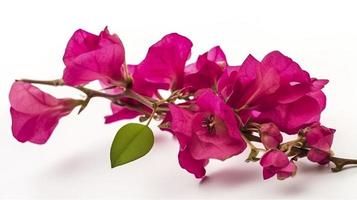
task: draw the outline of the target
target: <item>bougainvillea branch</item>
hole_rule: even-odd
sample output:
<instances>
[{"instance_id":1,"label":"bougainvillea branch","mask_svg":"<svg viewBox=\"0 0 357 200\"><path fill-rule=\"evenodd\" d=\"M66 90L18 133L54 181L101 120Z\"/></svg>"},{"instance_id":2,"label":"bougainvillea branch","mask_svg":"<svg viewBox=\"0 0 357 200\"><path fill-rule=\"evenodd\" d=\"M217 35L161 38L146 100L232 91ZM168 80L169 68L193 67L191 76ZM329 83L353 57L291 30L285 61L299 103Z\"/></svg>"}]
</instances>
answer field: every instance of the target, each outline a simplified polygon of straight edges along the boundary
<instances>
[{"instance_id":1,"label":"bougainvillea branch","mask_svg":"<svg viewBox=\"0 0 357 200\"><path fill-rule=\"evenodd\" d=\"M111 166L116 167L140 158L149 152L153 145L154 139L153 133L149 127L153 120L160 121L159 128L170 133L177 139L179 147L178 159L180 166L198 178L206 176L205 167L211 159L224 160L240 154L247 148L250 152L246 162L259 162L263 169L263 178L267 179L276 176L281 180L295 175L297 171L296 162L305 157L311 161L323 165L334 163L333 172L341 171L346 165L357 164L357 160L340 158L334 156L331 150L335 130L321 125L320 116L326 105L326 97L322 90L329 80L313 78L294 61L276 50L268 54L260 61L249 55L240 66L229 65L222 49L218 45L200 56L191 64L186 63L191 53L192 42L187 38L175 33L169 34L150 47L144 60L136 65L126 64L124 45L116 34L110 34L106 27L98 36L83 30L77 30L68 42L63 59L66 66L61 79L47 81L26 79L16 80L12 85L9 96L11 105L12 127L13 136L19 141L42 144L47 142L61 118L69 114L75 107L79 106L79 113L89 105L93 97L108 99L113 113L105 117L105 123L111 123L126 119L137 118L140 123L130 123L120 128L113 141L110 154ZM86 95L85 99L75 99L69 98L59 99L40 90L33 84L73 87ZM86 85L93 81L98 81L103 88L99 90L91 89ZM291 135L296 137L286 141L286 135ZM162 90L166 90L169 95L161 95Z\"/></svg>"}]
</instances>

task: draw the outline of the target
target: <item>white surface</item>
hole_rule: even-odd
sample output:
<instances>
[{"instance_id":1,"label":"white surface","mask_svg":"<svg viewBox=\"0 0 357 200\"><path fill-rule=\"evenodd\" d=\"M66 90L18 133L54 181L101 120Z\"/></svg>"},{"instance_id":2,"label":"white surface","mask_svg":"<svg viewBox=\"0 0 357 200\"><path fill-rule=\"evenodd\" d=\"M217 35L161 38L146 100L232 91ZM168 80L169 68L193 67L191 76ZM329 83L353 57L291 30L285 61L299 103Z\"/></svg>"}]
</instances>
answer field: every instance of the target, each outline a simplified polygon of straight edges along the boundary
<instances>
[{"instance_id":1,"label":"white surface","mask_svg":"<svg viewBox=\"0 0 357 200\"><path fill-rule=\"evenodd\" d=\"M102 116L109 113L108 102L97 99L79 116L74 113L62 120L47 144L40 146L28 143L24 144L18 143L12 136L10 129L11 124L7 96L12 81L17 78L51 79L60 77L64 66L61 60L67 40L77 28L83 28L91 32L97 33L106 25L120 36L126 46L128 63L137 63L144 57L148 47L167 33L178 32L189 37L194 43L192 58L218 44L225 50L230 64L240 64L249 53L260 59L271 50L279 50L294 59L313 76L331 79L325 90L328 97L328 106L323 114L322 121L326 125L337 129L333 149L337 155L357 158L357 132L355 128L357 114L356 68L357 48L356 4L352 1L260 1L233 1L229 2L193 1L104 1L93 2L88 0L80 1L0 1L0 64L1 68L0 102L1 106L0 121L0 199L145 199L218 199L275 198L309 199L324 198L344 198L357 199L357 168L348 169L338 174L333 174L325 167L319 167L306 161L299 162L298 174L295 178L284 181L271 180L263 181L259 164L243 162L245 155L233 158L224 163L213 161L207 168L208 179L201 183L179 166L177 160L178 144L166 133L156 132L156 142L152 151L144 158L122 167L110 170L109 153L110 145L116 131L123 123L104 125ZM80 94L64 89L56 90L50 89L53 95L64 96L71 94L76 98Z\"/></svg>"}]
</instances>

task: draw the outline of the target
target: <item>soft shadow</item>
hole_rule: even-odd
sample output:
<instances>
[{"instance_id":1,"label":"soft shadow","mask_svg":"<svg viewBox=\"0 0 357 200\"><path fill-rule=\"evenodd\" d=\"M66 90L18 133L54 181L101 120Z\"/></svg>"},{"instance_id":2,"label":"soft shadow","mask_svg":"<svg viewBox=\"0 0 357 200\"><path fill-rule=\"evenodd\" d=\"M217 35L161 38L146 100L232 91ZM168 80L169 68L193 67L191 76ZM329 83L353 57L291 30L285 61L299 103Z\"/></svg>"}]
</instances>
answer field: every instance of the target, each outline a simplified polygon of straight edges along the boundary
<instances>
[{"instance_id":1,"label":"soft shadow","mask_svg":"<svg viewBox=\"0 0 357 200\"><path fill-rule=\"evenodd\" d=\"M260 180L260 174L254 169L250 169L228 168L213 173L207 176L200 181L200 186L203 187L208 187L212 186L217 187L235 187L252 182L254 182Z\"/></svg>"},{"instance_id":2,"label":"soft shadow","mask_svg":"<svg viewBox=\"0 0 357 200\"><path fill-rule=\"evenodd\" d=\"M157 145L168 143L166 142L170 139L170 135L166 134L168 133L163 132L155 135L155 139L154 142L155 140L155 145L159 144Z\"/></svg>"},{"instance_id":3,"label":"soft shadow","mask_svg":"<svg viewBox=\"0 0 357 200\"><path fill-rule=\"evenodd\" d=\"M294 196L300 194L304 192L308 186L305 185L300 182L298 184L296 183L287 185L280 188L281 190L282 188L282 193L286 195L289 195Z\"/></svg>"},{"instance_id":4,"label":"soft shadow","mask_svg":"<svg viewBox=\"0 0 357 200\"><path fill-rule=\"evenodd\" d=\"M97 144L88 147L88 149L77 152L70 156L60 160L53 165L48 167L47 175L57 177L76 176L80 176L86 173L91 171L101 165L103 165L103 152L108 152L108 147L104 144ZM108 167L110 167L110 162L108 157Z\"/></svg>"},{"instance_id":5,"label":"soft shadow","mask_svg":"<svg viewBox=\"0 0 357 200\"><path fill-rule=\"evenodd\" d=\"M330 167L327 165L321 165L314 163L308 163L303 161L299 163L298 168L298 173L305 174L327 174L331 172Z\"/></svg>"},{"instance_id":6,"label":"soft shadow","mask_svg":"<svg viewBox=\"0 0 357 200\"><path fill-rule=\"evenodd\" d=\"M109 157L107 163L102 164L107 159L103 157L103 152L108 154L108 146L104 143L95 143L83 149L70 155L58 159L57 162L53 162L42 171L36 175L34 185L34 192L39 198L48 199L55 197L59 199L66 199L69 197L76 197L81 194L77 191L82 191L85 189L82 180L86 180L86 185L91 184L96 184L95 178L102 168L103 170L103 165L107 165L107 168L110 168L110 164Z\"/></svg>"},{"instance_id":7,"label":"soft shadow","mask_svg":"<svg viewBox=\"0 0 357 200\"><path fill-rule=\"evenodd\" d=\"M279 187L284 195L296 195L304 192L309 188L314 185L316 181L318 181L320 176L331 174L331 171L329 166L325 165L319 165L315 163L308 163L303 161L298 163L298 169L296 177L289 180L286 180L282 181L282 187ZM310 178L306 181L306 177L303 178L297 177L300 176L302 175L306 176L307 175L312 178ZM285 184L284 181L289 182L288 184Z\"/></svg>"},{"instance_id":8,"label":"soft shadow","mask_svg":"<svg viewBox=\"0 0 357 200\"><path fill-rule=\"evenodd\" d=\"M79 176L84 173L89 172L94 170L92 169L106 164L109 169L110 167L109 152L110 148L104 143L100 144L96 143L81 151L75 152L70 156L60 160L52 166L48 167L49 170L46 172L49 174L55 176L63 177L67 175L74 175ZM167 143L170 138L163 134L156 134L155 137L155 145L161 145ZM103 154L104 156L108 155L106 160L103 160Z\"/></svg>"},{"instance_id":9,"label":"soft shadow","mask_svg":"<svg viewBox=\"0 0 357 200\"><path fill-rule=\"evenodd\" d=\"M322 166L314 163L310 163L302 161L298 163L298 169L297 176L293 178L289 178L283 181L277 180L275 176L274 178L265 181L271 182L266 186L271 190L270 192L274 194L277 193L286 196L290 195L293 196L298 195L303 193L310 188L320 181L319 177L331 175L330 166ZM231 167L223 170L213 172L204 178L200 182L200 187L209 188L213 188L222 189L242 187L246 185L253 185L262 181L264 181L262 177L261 172L258 168L254 167L250 168L235 168ZM300 177L300 175L304 175L304 177ZM277 187L273 187L273 185L277 185Z\"/></svg>"}]
</instances>

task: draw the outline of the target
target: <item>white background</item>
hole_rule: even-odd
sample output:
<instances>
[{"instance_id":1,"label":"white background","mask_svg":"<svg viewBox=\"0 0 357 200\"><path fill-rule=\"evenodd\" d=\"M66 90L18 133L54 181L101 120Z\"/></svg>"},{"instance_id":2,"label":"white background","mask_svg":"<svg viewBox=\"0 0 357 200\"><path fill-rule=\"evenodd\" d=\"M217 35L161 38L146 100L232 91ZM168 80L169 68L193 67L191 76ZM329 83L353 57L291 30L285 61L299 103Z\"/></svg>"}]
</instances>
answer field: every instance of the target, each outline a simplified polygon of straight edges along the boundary
<instances>
[{"instance_id":1,"label":"white background","mask_svg":"<svg viewBox=\"0 0 357 200\"><path fill-rule=\"evenodd\" d=\"M336 174L330 173L327 167L320 167L305 160L298 163L298 174L294 178L283 181L272 179L263 182L260 166L256 163L243 163L246 154L231 159L225 162L212 161L207 168L208 179L201 182L179 167L177 160L178 144L167 133L156 131L156 141L153 149L146 157L116 169L110 169L109 152L111 143L116 131L123 123L103 125L103 116L110 112L108 102L100 99L94 100L82 114L77 116L76 111L62 120L47 144L40 146L28 143L21 144L12 137L8 97L8 92L13 80L18 78L51 79L60 78L64 67L61 59L68 39L76 29L81 28L98 34L107 24L111 32L116 32L125 44L128 63L139 63L144 57L148 47L167 33L177 32L190 38L194 44L191 62L201 53L218 44L225 50L229 63L239 65L250 52L259 59L272 50L279 50L294 59L314 77L330 79L330 82L324 90L328 97L328 106L322 117L322 122L326 125L337 129L333 149L337 156L357 158L357 132L356 128L357 110L356 71L357 45L357 5L352 1L241 1L156 1L152 0L140 1L56 1L0 1L0 108L0 199L176 199L204 199L289 198L293 199L342 198L356 199L357 168L351 168ZM59 97L69 96L80 97L77 92L62 88L43 88Z\"/></svg>"}]
</instances>

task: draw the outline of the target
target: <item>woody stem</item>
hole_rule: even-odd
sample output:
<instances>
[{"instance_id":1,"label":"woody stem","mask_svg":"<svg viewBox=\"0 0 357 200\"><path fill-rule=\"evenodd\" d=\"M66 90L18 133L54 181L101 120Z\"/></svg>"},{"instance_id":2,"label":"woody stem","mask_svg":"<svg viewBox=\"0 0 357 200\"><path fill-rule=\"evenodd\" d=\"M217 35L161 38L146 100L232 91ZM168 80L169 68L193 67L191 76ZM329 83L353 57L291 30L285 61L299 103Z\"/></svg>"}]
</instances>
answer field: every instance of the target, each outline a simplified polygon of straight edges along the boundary
<instances>
[{"instance_id":1,"label":"woody stem","mask_svg":"<svg viewBox=\"0 0 357 200\"><path fill-rule=\"evenodd\" d=\"M63 80L62 79L48 80L40 80L24 79L19 79L21 80L17 80L15 81L20 81L28 83L41 84L45 85L58 86L63 86L64 84Z\"/></svg>"},{"instance_id":2,"label":"woody stem","mask_svg":"<svg viewBox=\"0 0 357 200\"><path fill-rule=\"evenodd\" d=\"M102 97L107 98L111 100L114 98L118 98L118 95L115 95L101 92L91 89L87 88L83 86L68 86L74 88L81 91L87 95L89 97ZM24 79L16 80L16 81L20 81L30 83L46 85L55 86L65 86L65 85L62 79L48 80L40 80Z\"/></svg>"},{"instance_id":3,"label":"woody stem","mask_svg":"<svg viewBox=\"0 0 357 200\"><path fill-rule=\"evenodd\" d=\"M40 80L24 79L16 80L16 81L20 81L29 83L46 85L55 86L68 86L76 89L79 90L87 95L87 97L83 102L80 112L84 109L89 102L91 98L96 97L102 97L108 99L116 104L124 97L134 99L144 105L152 109L155 107L157 112L167 112L168 110L167 105L166 107L162 105L153 105L156 104L156 100L154 100L150 98L137 93L129 88L124 91L123 93L117 94L110 94L91 89L83 86L73 86L65 85L63 80L61 79L49 80ZM133 109L133 108L124 104L121 106L125 106L129 109ZM143 111L144 114L148 114L147 113ZM139 109L134 109L137 110Z\"/></svg>"},{"instance_id":4,"label":"woody stem","mask_svg":"<svg viewBox=\"0 0 357 200\"><path fill-rule=\"evenodd\" d=\"M335 164L335 167L330 169L334 172L338 172L342 170L344 166L349 165L356 164L357 166L357 160L355 159L348 159L336 157L330 157L329 160Z\"/></svg>"}]
</instances>

